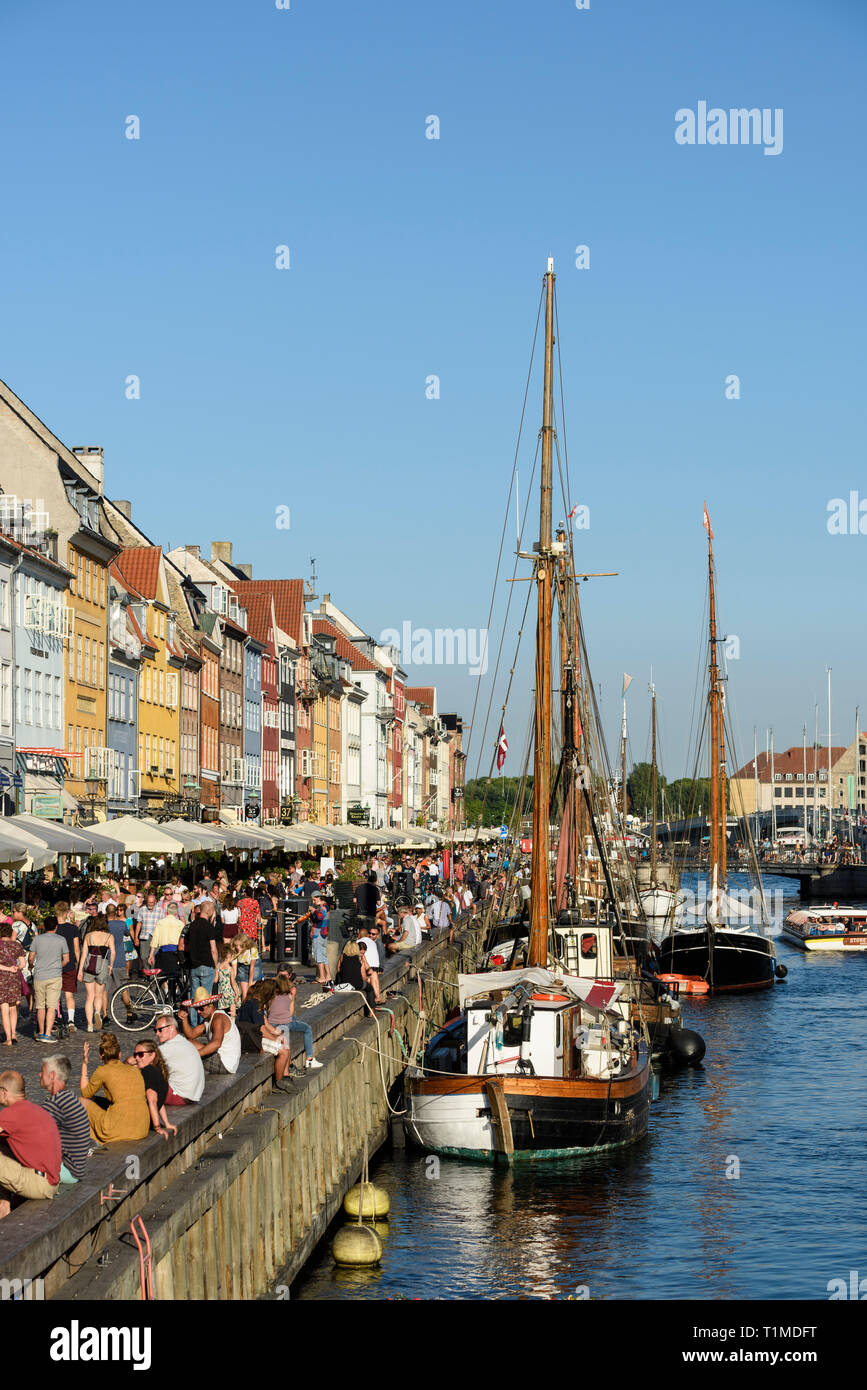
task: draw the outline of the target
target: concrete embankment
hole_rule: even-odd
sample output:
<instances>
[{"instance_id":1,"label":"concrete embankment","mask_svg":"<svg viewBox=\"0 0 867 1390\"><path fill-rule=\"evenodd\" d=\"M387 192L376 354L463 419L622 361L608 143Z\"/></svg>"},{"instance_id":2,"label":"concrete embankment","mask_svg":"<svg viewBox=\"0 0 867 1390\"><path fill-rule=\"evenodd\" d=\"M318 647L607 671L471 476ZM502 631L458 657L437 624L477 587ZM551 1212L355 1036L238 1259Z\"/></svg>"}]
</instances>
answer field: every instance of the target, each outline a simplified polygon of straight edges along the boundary
<instances>
[{"instance_id":1,"label":"concrete embankment","mask_svg":"<svg viewBox=\"0 0 867 1390\"><path fill-rule=\"evenodd\" d=\"M357 995L335 995L302 1015L312 1026L322 1071L295 1073L294 1093L272 1090L272 1059L245 1055L236 1077L210 1078L202 1104L174 1114L180 1130L169 1145L155 1135L138 1145L111 1145L91 1157L87 1177L73 1188L61 1188L53 1202L29 1202L8 1216L0 1229L0 1279L44 1280L45 1298L68 1300L141 1299L142 1265L130 1225L134 1217L142 1218L152 1250L153 1295L158 1299L247 1299L275 1293L275 1283L290 1284L340 1209L345 1192L359 1178L365 1137L371 1154L386 1140L390 1112L386 1096L394 1092L417 1029L420 998L418 972L422 973L423 1007L431 1024L439 1023L456 1001L456 974L475 965L478 930L463 926L450 944L445 937L389 962L382 981L393 995L375 1021Z\"/></svg>"}]
</instances>

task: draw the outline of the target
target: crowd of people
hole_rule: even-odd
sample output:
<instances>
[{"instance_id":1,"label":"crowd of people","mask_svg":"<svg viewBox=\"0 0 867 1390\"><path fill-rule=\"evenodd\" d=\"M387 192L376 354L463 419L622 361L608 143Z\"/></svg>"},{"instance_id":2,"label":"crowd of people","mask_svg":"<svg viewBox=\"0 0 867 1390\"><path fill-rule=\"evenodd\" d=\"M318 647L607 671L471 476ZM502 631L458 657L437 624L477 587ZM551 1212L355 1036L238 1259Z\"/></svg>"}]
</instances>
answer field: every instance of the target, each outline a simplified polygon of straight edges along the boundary
<instances>
[{"instance_id":1,"label":"crowd of people","mask_svg":"<svg viewBox=\"0 0 867 1390\"><path fill-rule=\"evenodd\" d=\"M22 1073L12 1069L0 1071L0 1219L21 1199L53 1197L62 1185L80 1181L95 1144L140 1142L152 1131L166 1140L178 1130L169 1115L202 1099L207 1074L233 1075L244 1051L273 1056L275 1086L288 1091L293 1039L302 1044L306 1069L319 1069L311 1026L295 1016L299 978L287 965L265 980L263 961L281 904L294 897L293 919L299 934L306 931L310 962L321 990L358 990L372 1009L384 999L380 978L387 957L412 950L433 935L453 932L455 919L495 892L497 885L477 861L458 859L447 884L441 857L377 858L362 862L349 897L330 871L318 873L313 865L258 871L233 882L225 866L189 885L178 874L138 883L128 876L93 878L70 872L64 878L34 879L20 901L0 910L0 1006L5 1048L17 1046L19 1011L32 1013L35 1040L49 1047L82 1025L88 1033L100 1033L96 1066L91 1070L90 1041L85 1041L77 1092L69 1087L73 1063L59 1050L45 1052L39 1079L45 1097L39 1106L27 1098ZM129 1025L138 1022L129 984L150 969L189 984L189 996L157 1016L151 1036L136 1034L126 1057L117 1036L102 1026L109 1015L109 991L120 992Z\"/></svg>"}]
</instances>

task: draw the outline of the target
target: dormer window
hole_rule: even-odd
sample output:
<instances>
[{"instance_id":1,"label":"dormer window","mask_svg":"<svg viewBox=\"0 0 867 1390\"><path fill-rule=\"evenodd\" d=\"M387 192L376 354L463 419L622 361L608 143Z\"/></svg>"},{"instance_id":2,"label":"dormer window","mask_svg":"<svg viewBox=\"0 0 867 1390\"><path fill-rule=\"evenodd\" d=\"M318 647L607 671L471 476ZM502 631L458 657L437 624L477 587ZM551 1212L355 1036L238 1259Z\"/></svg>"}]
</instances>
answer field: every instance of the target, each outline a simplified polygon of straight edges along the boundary
<instances>
[{"instance_id":1,"label":"dormer window","mask_svg":"<svg viewBox=\"0 0 867 1390\"><path fill-rule=\"evenodd\" d=\"M780 773L775 773L774 776L774 781L782 781L782 774Z\"/></svg>"}]
</instances>

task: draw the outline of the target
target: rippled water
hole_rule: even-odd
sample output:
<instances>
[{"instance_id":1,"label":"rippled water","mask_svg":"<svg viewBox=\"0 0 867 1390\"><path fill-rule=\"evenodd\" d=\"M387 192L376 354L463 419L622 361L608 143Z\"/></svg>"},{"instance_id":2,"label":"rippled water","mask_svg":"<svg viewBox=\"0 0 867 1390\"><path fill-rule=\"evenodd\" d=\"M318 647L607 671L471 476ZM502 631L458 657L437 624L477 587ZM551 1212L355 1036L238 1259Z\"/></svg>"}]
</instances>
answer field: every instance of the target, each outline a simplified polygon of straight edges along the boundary
<instances>
[{"instance_id":1,"label":"rippled water","mask_svg":"<svg viewBox=\"0 0 867 1390\"><path fill-rule=\"evenodd\" d=\"M778 957L789 969L787 981L754 995L687 1001L685 1022L705 1035L708 1053L701 1069L663 1074L646 1139L619 1153L530 1167L497 1168L443 1159L437 1177L426 1176L436 1165L417 1151L389 1152L373 1166L373 1177L390 1193L391 1211L381 1267L372 1272L344 1273L334 1268L327 1239L292 1289L292 1297L320 1299L567 1297L585 1284L591 1298L828 1299L827 1283L856 1269L867 1276L867 1190L863 1181L867 1083L867 956L812 955L778 941Z\"/></svg>"}]
</instances>

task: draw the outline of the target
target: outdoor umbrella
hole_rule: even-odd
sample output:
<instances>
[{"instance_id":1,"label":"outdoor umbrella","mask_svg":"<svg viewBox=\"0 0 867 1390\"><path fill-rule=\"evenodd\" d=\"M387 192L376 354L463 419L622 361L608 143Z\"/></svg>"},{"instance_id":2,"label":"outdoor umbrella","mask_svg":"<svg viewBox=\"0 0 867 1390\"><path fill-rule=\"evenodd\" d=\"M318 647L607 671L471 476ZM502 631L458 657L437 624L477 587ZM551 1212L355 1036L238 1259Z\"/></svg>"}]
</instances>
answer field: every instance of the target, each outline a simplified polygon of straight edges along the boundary
<instances>
[{"instance_id":1,"label":"outdoor umbrella","mask_svg":"<svg viewBox=\"0 0 867 1390\"><path fill-rule=\"evenodd\" d=\"M194 837L200 842L198 848L205 851L222 852L226 847L226 837L221 827L208 823L191 822L178 819L162 822L164 828L171 833L181 835L190 835Z\"/></svg>"},{"instance_id":2,"label":"outdoor umbrella","mask_svg":"<svg viewBox=\"0 0 867 1390\"><path fill-rule=\"evenodd\" d=\"M92 826L83 826L73 829L55 821L25 814L4 818L3 826L10 830L18 829L42 841L59 854L88 855L95 853L117 854L123 852L123 845L109 833L97 832ZM99 823L107 827L110 823Z\"/></svg>"},{"instance_id":3,"label":"outdoor umbrella","mask_svg":"<svg viewBox=\"0 0 867 1390\"><path fill-rule=\"evenodd\" d=\"M160 854L174 856L180 856L186 852L185 847L178 837L165 830L161 824L132 816L125 816L114 819L110 822L112 838L121 843L111 852L127 854L137 853L149 855Z\"/></svg>"},{"instance_id":4,"label":"outdoor umbrella","mask_svg":"<svg viewBox=\"0 0 867 1390\"><path fill-rule=\"evenodd\" d=\"M54 862L56 856L44 847L40 847L36 841L31 841L29 847L19 839L11 836L5 836L0 828L0 865L8 869L21 869L29 864L32 869L42 868Z\"/></svg>"}]
</instances>

